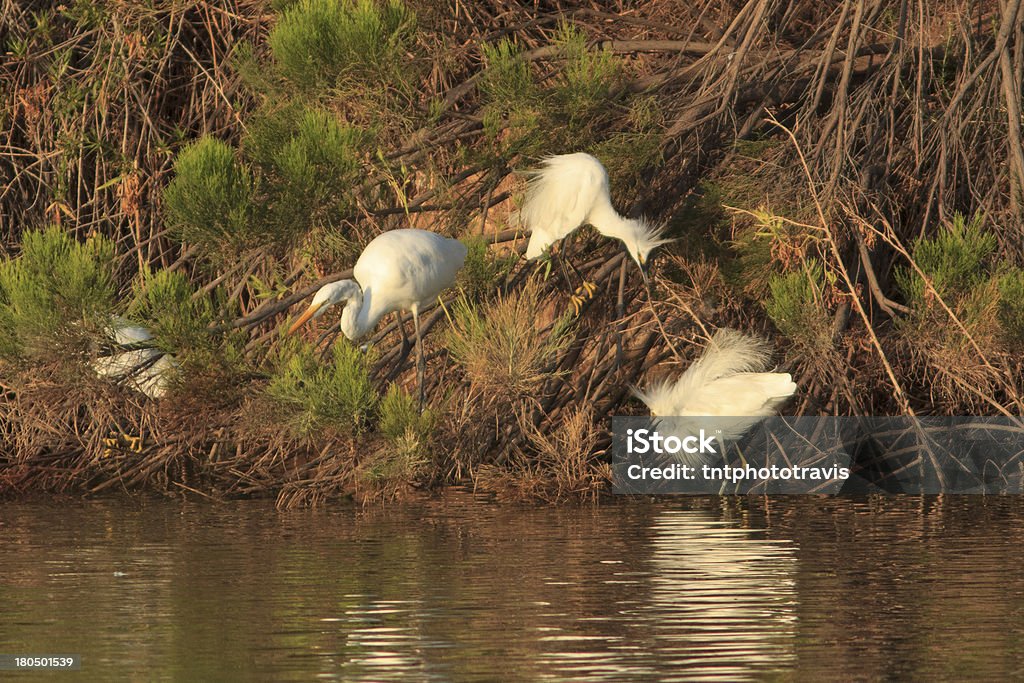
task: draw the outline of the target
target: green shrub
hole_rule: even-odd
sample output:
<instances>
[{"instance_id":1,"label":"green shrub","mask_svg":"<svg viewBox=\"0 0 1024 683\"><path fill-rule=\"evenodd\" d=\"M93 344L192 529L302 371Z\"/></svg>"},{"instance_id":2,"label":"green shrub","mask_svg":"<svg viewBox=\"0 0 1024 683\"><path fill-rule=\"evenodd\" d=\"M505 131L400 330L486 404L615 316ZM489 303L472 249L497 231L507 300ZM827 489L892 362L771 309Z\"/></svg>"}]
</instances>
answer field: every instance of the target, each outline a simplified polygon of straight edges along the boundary
<instances>
[{"instance_id":1,"label":"green shrub","mask_svg":"<svg viewBox=\"0 0 1024 683\"><path fill-rule=\"evenodd\" d=\"M1018 346L1024 344L1024 269L1014 268L998 277L998 288L1000 299L998 314L1001 327L1007 340Z\"/></svg>"},{"instance_id":2,"label":"green shrub","mask_svg":"<svg viewBox=\"0 0 1024 683\"><path fill-rule=\"evenodd\" d=\"M89 329L99 329L106 324L115 306L116 288L114 281L114 244L103 236L92 236L82 244L55 226L42 231L29 231L23 234L21 255L0 262L0 332L3 336L0 346L0 355L10 360L24 354L31 356L46 356L66 347L66 342L80 348L87 339Z\"/></svg>"},{"instance_id":3,"label":"green shrub","mask_svg":"<svg viewBox=\"0 0 1024 683\"><path fill-rule=\"evenodd\" d=\"M764 305L766 312L781 332L809 352L822 352L832 347L832 338L830 317L823 303L822 293L826 284L823 266L819 261L811 259L806 268L783 274L772 274L769 279L769 296Z\"/></svg>"},{"instance_id":4,"label":"green shrub","mask_svg":"<svg viewBox=\"0 0 1024 683\"><path fill-rule=\"evenodd\" d=\"M919 237L911 247L911 256L922 272L930 279L935 291L943 300L956 298L969 292L988 278L986 263L996 249L997 241L994 235L984 230L984 217L979 213L969 220L957 213L951 224L942 228L934 238ZM913 308L925 308L932 295L919 274L911 267L901 267L895 271L895 281L908 304Z\"/></svg>"},{"instance_id":5,"label":"green shrub","mask_svg":"<svg viewBox=\"0 0 1024 683\"><path fill-rule=\"evenodd\" d=\"M168 225L180 239L199 244L209 254L215 254L225 246L235 249L259 243L261 239L252 214L254 183L250 170L238 161L232 147L217 139L205 137L190 144L179 153L174 166L175 176L163 193Z\"/></svg>"},{"instance_id":6,"label":"green shrub","mask_svg":"<svg viewBox=\"0 0 1024 683\"><path fill-rule=\"evenodd\" d=\"M412 40L415 30L415 14L399 0L386 0L381 3L370 0L303 0L286 9L269 36L269 43L275 60L283 76L304 89L312 90L337 86L342 80L352 80L380 88L382 79L386 81L401 77L405 51Z\"/></svg>"},{"instance_id":7,"label":"green shrub","mask_svg":"<svg viewBox=\"0 0 1024 683\"><path fill-rule=\"evenodd\" d=\"M485 68L481 75L479 87L489 102L509 107L534 101L538 96L538 90L531 73L530 66L520 51L510 39L505 38L495 43L482 45L482 52Z\"/></svg>"},{"instance_id":8,"label":"green shrub","mask_svg":"<svg viewBox=\"0 0 1024 683\"><path fill-rule=\"evenodd\" d=\"M257 115L244 142L245 151L254 161L268 182L262 184L265 189L264 208L259 219L265 226L265 232L282 245L290 245L314 227L336 227L340 219L353 207L354 187L362 180L363 174L361 159L366 135L362 130L342 124L330 113L291 102L276 109L265 109Z\"/></svg>"},{"instance_id":9,"label":"green shrub","mask_svg":"<svg viewBox=\"0 0 1024 683\"><path fill-rule=\"evenodd\" d=\"M447 345L454 359L464 367L467 375L476 386L497 396L515 397L529 393L550 376L548 366L569 343L573 314L567 313L553 321L550 332L542 322L544 303L536 284L532 282L520 290L497 298L482 308L472 305L466 297L461 297L454 306L453 330L448 334Z\"/></svg>"},{"instance_id":10,"label":"green shrub","mask_svg":"<svg viewBox=\"0 0 1024 683\"><path fill-rule=\"evenodd\" d=\"M405 438L423 444L429 443L436 425L436 416L428 407L420 414L417 399L393 382L381 402L379 411L380 415L379 432L393 442Z\"/></svg>"},{"instance_id":11,"label":"green shrub","mask_svg":"<svg viewBox=\"0 0 1024 683\"><path fill-rule=\"evenodd\" d=\"M510 151L528 154L559 151L563 147L586 148L599 130L605 135L604 124L609 121L609 105L620 81L621 63L610 51L589 49L584 33L572 25L564 22L559 25L552 44L562 61L553 78L543 84L537 81L527 60L512 41L505 39L481 48L485 67L479 85L485 103L483 120L485 130L492 138L501 138Z\"/></svg>"},{"instance_id":12,"label":"green shrub","mask_svg":"<svg viewBox=\"0 0 1024 683\"><path fill-rule=\"evenodd\" d=\"M280 344L274 371L266 391L268 396L279 404L290 426L297 434L304 436L327 429L333 429L346 433L357 433L363 429L377 402L377 396L369 377L371 358L346 340L339 340L332 348L332 362L327 365L319 364L314 347L297 340Z\"/></svg>"},{"instance_id":13,"label":"green shrub","mask_svg":"<svg viewBox=\"0 0 1024 683\"><path fill-rule=\"evenodd\" d=\"M153 272L147 270L140 275L133 285L133 300L128 312L132 318L144 321L160 347L166 352L176 353L186 349L209 346L212 338L207 328L215 320L214 305L208 296L197 296L194 288L185 275L179 272L164 270Z\"/></svg>"},{"instance_id":14,"label":"green shrub","mask_svg":"<svg viewBox=\"0 0 1024 683\"><path fill-rule=\"evenodd\" d=\"M459 285L469 300L478 300L493 292L499 281L505 277L510 271L515 262L515 256L499 256L491 249L489 240L478 234L461 239L467 247L467 256L463 266L459 273Z\"/></svg>"},{"instance_id":15,"label":"green shrub","mask_svg":"<svg viewBox=\"0 0 1024 683\"><path fill-rule=\"evenodd\" d=\"M485 131L491 138L496 137L506 129L514 136L513 144L520 139L532 137L537 133L542 122L542 107L540 90L534 81L530 66L516 45L507 38L492 44L482 46L484 67L479 84L480 89L486 103L483 108L483 122Z\"/></svg>"},{"instance_id":16,"label":"green shrub","mask_svg":"<svg viewBox=\"0 0 1024 683\"><path fill-rule=\"evenodd\" d=\"M574 26L564 21L559 26L554 42L564 57L565 63L552 93L556 105L571 129L588 128L596 118L602 118L619 79L621 68L619 59L606 49L593 50L588 47L586 35Z\"/></svg>"}]
</instances>

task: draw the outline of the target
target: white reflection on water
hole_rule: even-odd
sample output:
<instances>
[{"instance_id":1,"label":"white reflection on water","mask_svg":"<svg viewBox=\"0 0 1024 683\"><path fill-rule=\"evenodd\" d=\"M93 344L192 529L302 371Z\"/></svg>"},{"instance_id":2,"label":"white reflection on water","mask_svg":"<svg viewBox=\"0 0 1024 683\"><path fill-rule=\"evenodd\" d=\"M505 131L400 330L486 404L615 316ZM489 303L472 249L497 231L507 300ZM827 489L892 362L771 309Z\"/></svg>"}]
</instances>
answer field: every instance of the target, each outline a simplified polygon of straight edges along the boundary
<instances>
[{"instance_id":1,"label":"white reflection on water","mask_svg":"<svg viewBox=\"0 0 1024 683\"><path fill-rule=\"evenodd\" d=\"M640 577L632 570L623 579L643 586L644 601L622 612L622 616L636 626L645 625L644 637L628 647L644 646L657 662L656 669L634 666L608 666L607 674L658 673L661 680L749 680L763 677L768 671L785 669L795 661L797 626L797 545L790 541L774 541L761 538L763 531L738 527L704 512L666 510L651 525L649 573ZM570 651L549 653L548 658L580 665L582 660L608 653ZM611 641L608 649L617 649Z\"/></svg>"},{"instance_id":2,"label":"white reflection on water","mask_svg":"<svg viewBox=\"0 0 1024 683\"><path fill-rule=\"evenodd\" d=\"M764 539L761 531L738 527L700 511L669 511L664 511L653 525L651 595L636 615L655 622L654 637L658 648L673 651L672 663L687 669L673 680L720 678L733 680L763 675L764 670L783 668L794 660L797 619L797 545L791 541Z\"/></svg>"}]
</instances>

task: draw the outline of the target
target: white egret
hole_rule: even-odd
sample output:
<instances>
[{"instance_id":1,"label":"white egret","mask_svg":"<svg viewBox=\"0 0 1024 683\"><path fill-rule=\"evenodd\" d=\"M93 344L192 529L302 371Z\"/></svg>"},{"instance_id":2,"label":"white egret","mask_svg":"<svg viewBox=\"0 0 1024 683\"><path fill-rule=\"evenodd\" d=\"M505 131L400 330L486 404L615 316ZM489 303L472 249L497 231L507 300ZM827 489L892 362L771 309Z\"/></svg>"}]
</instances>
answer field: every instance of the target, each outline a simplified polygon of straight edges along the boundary
<instances>
[{"instance_id":1,"label":"white egret","mask_svg":"<svg viewBox=\"0 0 1024 683\"><path fill-rule=\"evenodd\" d=\"M712 417L729 419L715 421L715 427L722 427L722 439L737 439L763 418L774 413L777 408L793 395L797 388L789 373L766 372L771 354L766 341L729 329L720 329L713 336L703 354L677 379L665 379L642 390L635 389L634 394L650 408L652 416L666 418L670 429L683 430L700 426L698 422L668 419L677 417Z\"/></svg>"},{"instance_id":2,"label":"white egret","mask_svg":"<svg viewBox=\"0 0 1024 683\"><path fill-rule=\"evenodd\" d=\"M290 327L289 333L293 333L309 320L319 317L331 306L344 302L339 328L349 340L356 341L369 333L384 315L390 312L411 311L414 322L417 352L417 373L419 400L422 408L424 362L418 317L420 308L432 302L441 292L455 283L458 271L462 268L467 254L467 247L459 240L444 237L434 232L416 229L400 229L386 232L376 237L365 247L353 269L354 280L345 280L327 284L316 292L309 307Z\"/></svg>"},{"instance_id":3,"label":"white egret","mask_svg":"<svg viewBox=\"0 0 1024 683\"><path fill-rule=\"evenodd\" d=\"M554 244L566 237L584 224L591 224L600 234L622 241L629 255L637 264L645 281L649 255L655 248L672 240L663 238L663 227L654 226L642 218L628 218L619 214L612 205L607 171L598 159L586 153L574 153L548 157L542 162L541 167L531 172L525 200L520 212L520 218L531 234L525 255L527 259L536 259ZM574 293L572 299L577 312L585 297L592 296L597 287L586 280Z\"/></svg>"},{"instance_id":4,"label":"white egret","mask_svg":"<svg viewBox=\"0 0 1024 683\"><path fill-rule=\"evenodd\" d=\"M126 385L153 399L162 398L168 390L171 377L180 366L175 358L152 346L154 340L152 334L144 327L133 324L119 316L113 316L105 332L111 341L118 346L119 350L109 355L97 358L92 363L92 367L98 376L114 380Z\"/></svg>"}]
</instances>

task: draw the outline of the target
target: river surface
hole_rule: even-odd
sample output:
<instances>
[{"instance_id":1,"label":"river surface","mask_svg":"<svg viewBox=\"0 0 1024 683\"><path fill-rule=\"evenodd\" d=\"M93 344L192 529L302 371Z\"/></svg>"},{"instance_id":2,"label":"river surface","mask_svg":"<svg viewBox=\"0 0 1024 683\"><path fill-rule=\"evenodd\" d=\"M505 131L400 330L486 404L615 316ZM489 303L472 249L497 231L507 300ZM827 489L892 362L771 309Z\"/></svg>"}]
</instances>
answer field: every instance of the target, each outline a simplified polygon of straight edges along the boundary
<instances>
[{"instance_id":1,"label":"river surface","mask_svg":"<svg viewBox=\"0 0 1024 683\"><path fill-rule=\"evenodd\" d=\"M0 673L16 680L223 681L347 680L530 681L677 680L1022 679L1024 671L1024 499L1013 497L692 499L560 509L495 505L455 494L440 500L388 508L339 507L282 512L265 503L206 504L171 501L0 503L0 654L80 654L80 670L27 675Z\"/></svg>"}]
</instances>

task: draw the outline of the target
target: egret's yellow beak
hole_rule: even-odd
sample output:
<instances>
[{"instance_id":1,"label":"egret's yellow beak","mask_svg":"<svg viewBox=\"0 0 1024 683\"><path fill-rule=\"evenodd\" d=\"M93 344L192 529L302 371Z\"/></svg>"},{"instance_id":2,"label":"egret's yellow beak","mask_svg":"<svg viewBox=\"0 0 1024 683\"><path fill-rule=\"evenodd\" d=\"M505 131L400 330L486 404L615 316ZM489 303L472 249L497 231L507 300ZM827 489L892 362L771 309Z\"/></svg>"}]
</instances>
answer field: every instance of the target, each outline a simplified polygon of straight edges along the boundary
<instances>
[{"instance_id":1,"label":"egret's yellow beak","mask_svg":"<svg viewBox=\"0 0 1024 683\"><path fill-rule=\"evenodd\" d=\"M316 304L310 306L290 327L288 330L289 335L293 334L309 320L314 317L321 308L322 308L323 304Z\"/></svg>"}]
</instances>

